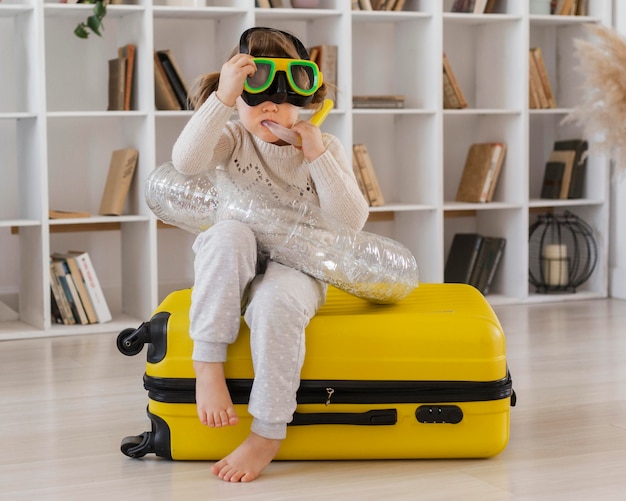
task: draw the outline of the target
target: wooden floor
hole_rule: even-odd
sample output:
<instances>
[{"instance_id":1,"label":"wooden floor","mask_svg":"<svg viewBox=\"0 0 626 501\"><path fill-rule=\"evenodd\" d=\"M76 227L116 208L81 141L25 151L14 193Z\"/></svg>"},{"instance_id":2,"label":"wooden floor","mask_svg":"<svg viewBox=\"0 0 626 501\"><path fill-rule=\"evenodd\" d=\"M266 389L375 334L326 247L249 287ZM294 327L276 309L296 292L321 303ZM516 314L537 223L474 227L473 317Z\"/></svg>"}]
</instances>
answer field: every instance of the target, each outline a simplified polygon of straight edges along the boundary
<instances>
[{"instance_id":1,"label":"wooden floor","mask_svg":"<svg viewBox=\"0 0 626 501\"><path fill-rule=\"evenodd\" d=\"M331 462L274 462L260 479L250 484L227 484L213 477L206 462L174 462L146 457L140 460L126 458L119 450L120 438L141 432L149 426L144 412L147 402L141 381L146 356L124 357L115 348L116 334L0 342L0 500L243 500L441 500L626 500L626 301L596 300L545 305L500 306L495 309L507 333L508 358L519 403L511 412L511 439L506 450L495 458L483 460L435 460Z\"/></svg>"}]
</instances>

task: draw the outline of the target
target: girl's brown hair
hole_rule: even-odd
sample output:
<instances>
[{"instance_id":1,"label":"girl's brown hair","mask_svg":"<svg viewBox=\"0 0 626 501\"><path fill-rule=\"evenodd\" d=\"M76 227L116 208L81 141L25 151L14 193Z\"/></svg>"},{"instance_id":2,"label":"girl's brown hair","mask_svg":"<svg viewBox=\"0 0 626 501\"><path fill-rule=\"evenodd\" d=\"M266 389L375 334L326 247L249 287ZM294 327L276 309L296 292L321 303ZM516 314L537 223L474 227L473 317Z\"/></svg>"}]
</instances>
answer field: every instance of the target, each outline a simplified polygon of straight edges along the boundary
<instances>
[{"instance_id":1,"label":"girl's brown hair","mask_svg":"<svg viewBox=\"0 0 626 501\"><path fill-rule=\"evenodd\" d=\"M292 41L289 37L277 30L264 30L259 30L251 31L247 39L248 46L250 54L256 57L284 57L296 59L301 58L297 50ZM189 93L189 100L193 109L197 109L204 103L211 93L217 90L219 82L220 72L214 72L200 76L194 83ZM327 93L327 87L324 82L313 96L312 103L306 107L316 109L320 108ZM228 60L239 52L239 45L232 50Z\"/></svg>"}]
</instances>

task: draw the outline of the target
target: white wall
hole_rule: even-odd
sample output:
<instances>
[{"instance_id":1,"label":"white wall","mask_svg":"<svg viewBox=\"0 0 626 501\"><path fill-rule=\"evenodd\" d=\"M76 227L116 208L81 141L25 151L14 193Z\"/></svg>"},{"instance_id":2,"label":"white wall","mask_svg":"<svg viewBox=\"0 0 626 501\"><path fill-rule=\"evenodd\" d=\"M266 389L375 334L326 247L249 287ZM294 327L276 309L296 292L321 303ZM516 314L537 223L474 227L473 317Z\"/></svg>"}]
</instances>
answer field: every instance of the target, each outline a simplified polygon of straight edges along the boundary
<instances>
[{"instance_id":1,"label":"white wall","mask_svg":"<svg viewBox=\"0 0 626 501\"><path fill-rule=\"evenodd\" d=\"M610 234L611 238L609 254L609 294L620 299L626 299L626 166L621 166L625 173L621 175L614 175L612 178L610 198ZM614 25L616 29L622 36L626 36L626 2L622 0L614 0ZM620 170L618 166L614 166L614 171Z\"/></svg>"}]
</instances>

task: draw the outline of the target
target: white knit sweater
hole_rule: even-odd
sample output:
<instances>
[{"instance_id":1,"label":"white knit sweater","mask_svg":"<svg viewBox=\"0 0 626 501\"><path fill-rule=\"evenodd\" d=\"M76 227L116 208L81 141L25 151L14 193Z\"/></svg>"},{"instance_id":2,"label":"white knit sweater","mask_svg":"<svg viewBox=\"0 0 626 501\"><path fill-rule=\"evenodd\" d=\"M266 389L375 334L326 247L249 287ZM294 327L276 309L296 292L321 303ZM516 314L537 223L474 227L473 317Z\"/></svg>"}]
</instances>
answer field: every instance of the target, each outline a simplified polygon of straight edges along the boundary
<instances>
[{"instance_id":1,"label":"white knit sweater","mask_svg":"<svg viewBox=\"0 0 626 501\"><path fill-rule=\"evenodd\" d=\"M326 151L313 162L306 161L301 151L291 145L279 146L264 141L249 133L239 121L230 120L235 109L223 104L213 93L196 111L187 123L173 147L172 158L175 168L181 172L189 175L225 169L240 188L253 190L255 186L262 185L270 189L274 197L287 205L297 197L310 204L318 205L323 213L356 231L361 230L368 216L368 205L358 187L352 167L339 140L330 134L322 134Z\"/></svg>"}]
</instances>

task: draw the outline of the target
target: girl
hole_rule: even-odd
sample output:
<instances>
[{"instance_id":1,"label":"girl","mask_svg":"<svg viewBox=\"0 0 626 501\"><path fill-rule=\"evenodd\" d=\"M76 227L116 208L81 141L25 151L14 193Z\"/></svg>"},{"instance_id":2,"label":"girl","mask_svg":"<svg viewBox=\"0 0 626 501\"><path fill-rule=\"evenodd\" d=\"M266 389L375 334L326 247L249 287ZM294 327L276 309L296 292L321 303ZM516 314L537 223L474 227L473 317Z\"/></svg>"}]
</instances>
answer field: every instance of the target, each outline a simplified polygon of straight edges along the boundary
<instances>
[{"instance_id":1,"label":"girl","mask_svg":"<svg viewBox=\"0 0 626 501\"><path fill-rule=\"evenodd\" d=\"M240 190L269 189L273 197L287 207L296 195L305 202L319 206L323 213L358 231L363 227L368 214L368 205L358 187L349 161L338 139L322 132L310 122L298 120L299 109L319 106L327 92L321 75L301 42L289 33L274 29L257 27L242 33L239 47L218 73L202 76L190 98L196 110L173 147L172 158L177 170L190 175L206 171L225 170ZM190 312L190 334L194 342L193 360L196 377L196 398L198 415L202 423L211 427L236 426L238 419L226 385L223 366L227 355L227 346L235 341L239 331L242 312L251 332L251 347L255 376L248 407L253 419L250 435L237 449L212 467L212 472L224 480L232 482L255 480L277 454L296 407L296 396L305 349L304 328L325 300L326 285L303 273L272 261L258 252L254 235L246 224L235 221L220 221L197 237L193 245L195 281ZM261 123L269 120L291 129L302 137L301 146L296 147L283 142ZM236 109L239 121L229 120Z\"/></svg>"}]
</instances>

